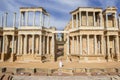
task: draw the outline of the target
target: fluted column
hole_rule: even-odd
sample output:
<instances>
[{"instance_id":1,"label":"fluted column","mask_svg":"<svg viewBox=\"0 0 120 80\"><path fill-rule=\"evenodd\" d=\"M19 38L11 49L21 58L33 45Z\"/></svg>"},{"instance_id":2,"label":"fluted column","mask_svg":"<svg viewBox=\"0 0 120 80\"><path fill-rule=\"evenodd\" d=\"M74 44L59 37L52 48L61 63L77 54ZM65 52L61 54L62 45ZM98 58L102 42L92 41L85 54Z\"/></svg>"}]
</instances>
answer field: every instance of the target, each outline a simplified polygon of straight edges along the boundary
<instances>
[{"instance_id":1,"label":"fluted column","mask_svg":"<svg viewBox=\"0 0 120 80\"><path fill-rule=\"evenodd\" d=\"M73 35L73 55L75 52L75 37Z\"/></svg>"},{"instance_id":2,"label":"fluted column","mask_svg":"<svg viewBox=\"0 0 120 80\"><path fill-rule=\"evenodd\" d=\"M104 40L104 35L101 35L101 41L102 51L102 55L104 55L104 50L105 46L103 45L105 45Z\"/></svg>"},{"instance_id":3,"label":"fluted column","mask_svg":"<svg viewBox=\"0 0 120 80\"><path fill-rule=\"evenodd\" d=\"M117 35L116 38L116 47L117 57L118 62L119 60L119 35Z\"/></svg>"},{"instance_id":4,"label":"fluted column","mask_svg":"<svg viewBox=\"0 0 120 80\"><path fill-rule=\"evenodd\" d=\"M21 26L21 22L22 18L21 13L20 11L19 20L19 28Z\"/></svg>"},{"instance_id":5,"label":"fluted column","mask_svg":"<svg viewBox=\"0 0 120 80\"><path fill-rule=\"evenodd\" d=\"M42 55L42 35L39 35L39 55Z\"/></svg>"},{"instance_id":6,"label":"fluted column","mask_svg":"<svg viewBox=\"0 0 120 80\"><path fill-rule=\"evenodd\" d=\"M24 12L21 12L22 18L22 26L24 26Z\"/></svg>"},{"instance_id":7,"label":"fluted column","mask_svg":"<svg viewBox=\"0 0 120 80\"><path fill-rule=\"evenodd\" d=\"M109 35L107 35L107 50L108 60L110 57L110 53L109 42Z\"/></svg>"},{"instance_id":8,"label":"fluted column","mask_svg":"<svg viewBox=\"0 0 120 80\"><path fill-rule=\"evenodd\" d=\"M86 10L86 23L88 27L88 12Z\"/></svg>"},{"instance_id":9,"label":"fluted column","mask_svg":"<svg viewBox=\"0 0 120 80\"><path fill-rule=\"evenodd\" d=\"M87 53L89 56L89 35L87 35Z\"/></svg>"},{"instance_id":10,"label":"fluted column","mask_svg":"<svg viewBox=\"0 0 120 80\"><path fill-rule=\"evenodd\" d=\"M5 39L5 35L3 35L3 40L2 51L3 55L5 53L4 49L5 51L5 43L4 45L5 41L4 43Z\"/></svg>"},{"instance_id":11,"label":"fluted column","mask_svg":"<svg viewBox=\"0 0 120 80\"><path fill-rule=\"evenodd\" d=\"M70 39L68 33L67 36L67 55L71 54L70 53L70 50L69 52L70 48Z\"/></svg>"},{"instance_id":12,"label":"fluted column","mask_svg":"<svg viewBox=\"0 0 120 80\"><path fill-rule=\"evenodd\" d=\"M108 27L108 16L106 12L106 27Z\"/></svg>"},{"instance_id":13,"label":"fluted column","mask_svg":"<svg viewBox=\"0 0 120 80\"><path fill-rule=\"evenodd\" d=\"M80 27L82 24L81 14L81 10L79 13L79 17Z\"/></svg>"},{"instance_id":14,"label":"fluted column","mask_svg":"<svg viewBox=\"0 0 120 80\"><path fill-rule=\"evenodd\" d=\"M52 38L52 55L54 55L55 45L55 35L53 33Z\"/></svg>"},{"instance_id":15,"label":"fluted column","mask_svg":"<svg viewBox=\"0 0 120 80\"><path fill-rule=\"evenodd\" d=\"M76 13L76 29L78 26L78 13Z\"/></svg>"},{"instance_id":16,"label":"fluted column","mask_svg":"<svg viewBox=\"0 0 120 80\"><path fill-rule=\"evenodd\" d=\"M82 55L82 35L80 35L80 55Z\"/></svg>"},{"instance_id":17,"label":"fluted column","mask_svg":"<svg viewBox=\"0 0 120 80\"><path fill-rule=\"evenodd\" d=\"M43 35L43 54L45 54L45 35Z\"/></svg>"},{"instance_id":18,"label":"fluted column","mask_svg":"<svg viewBox=\"0 0 120 80\"><path fill-rule=\"evenodd\" d=\"M7 17L8 13L7 12L3 15L5 15L4 18L4 27L7 27Z\"/></svg>"},{"instance_id":19,"label":"fluted column","mask_svg":"<svg viewBox=\"0 0 120 80\"><path fill-rule=\"evenodd\" d=\"M18 55L21 53L19 52L20 48L20 35L18 35L18 42L17 46L18 44L18 48L17 51L18 49L17 55Z\"/></svg>"},{"instance_id":20,"label":"fluted column","mask_svg":"<svg viewBox=\"0 0 120 80\"><path fill-rule=\"evenodd\" d=\"M77 51L76 49L77 52L75 53L79 54L79 42L78 35L76 36L77 40L77 46L76 44L77 48L76 47Z\"/></svg>"},{"instance_id":21,"label":"fluted column","mask_svg":"<svg viewBox=\"0 0 120 80\"><path fill-rule=\"evenodd\" d=\"M47 54L49 54L49 36L47 36Z\"/></svg>"},{"instance_id":22,"label":"fluted column","mask_svg":"<svg viewBox=\"0 0 120 80\"><path fill-rule=\"evenodd\" d=\"M74 28L74 15L72 15L72 28Z\"/></svg>"},{"instance_id":23,"label":"fluted column","mask_svg":"<svg viewBox=\"0 0 120 80\"><path fill-rule=\"evenodd\" d=\"M116 12L115 14L115 27L119 28L118 27L117 16Z\"/></svg>"},{"instance_id":24,"label":"fluted column","mask_svg":"<svg viewBox=\"0 0 120 80\"><path fill-rule=\"evenodd\" d=\"M26 24L25 22L26 26L28 26L28 13L29 15L28 11L26 11L26 17L25 15L26 18L26 22L25 20Z\"/></svg>"},{"instance_id":25,"label":"fluted column","mask_svg":"<svg viewBox=\"0 0 120 80\"><path fill-rule=\"evenodd\" d=\"M33 26L35 26L35 24L36 12L34 12L33 19Z\"/></svg>"},{"instance_id":26,"label":"fluted column","mask_svg":"<svg viewBox=\"0 0 120 80\"><path fill-rule=\"evenodd\" d=\"M100 25L102 28L102 10L100 13Z\"/></svg>"},{"instance_id":27,"label":"fluted column","mask_svg":"<svg viewBox=\"0 0 120 80\"><path fill-rule=\"evenodd\" d=\"M34 45L35 41L34 43L35 39L34 41L35 35L32 35L32 53L33 55L35 50L34 49L35 43Z\"/></svg>"},{"instance_id":28,"label":"fluted column","mask_svg":"<svg viewBox=\"0 0 120 80\"><path fill-rule=\"evenodd\" d=\"M96 26L96 22L95 19L96 15L95 17L95 10L93 13L94 22L94 26Z\"/></svg>"},{"instance_id":29,"label":"fluted column","mask_svg":"<svg viewBox=\"0 0 120 80\"><path fill-rule=\"evenodd\" d=\"M94 47L95 53L93 54L97 54L97 37L98 36L94 35Z\"/></svg>"},{"instance_id":30,"label":"fluted column","mask_svg":"<svg viewBox=\"0 0 120 80\"><path fill-rule=\"evenodd\" d=\"M27 54L27 35L25 35L25 39L24 46L24 54Z\"/></svg>"},{"instance_id":31,"label":"fluted column","mask_svg":"<svg viewBox=\"0 0 120 80\"><path fill-rule=\"evenodd\" d=\"M12 54L14 54L14 34L12 37Z\"/></svg>"},{"instance_id":32,"label":"fluted column","mask_svg":"<svg viewBox=\"0 0 120 80\"><path fill-rule=\"evenodd\" d=\"M23 39L22 41L23 36L21 34L20 36L20 54L24 53L23 52Z\"/></svg>"},{"instance_id":33,"label":"fluted column","mask_svg":"<svg viewBox=\"0 0 120 80\"><path fill-rule=\"evenodd\" d=\"M13 23L13 27L17 26L16 25L16 13L14 13Z\"/></svg>"}]
</instances>

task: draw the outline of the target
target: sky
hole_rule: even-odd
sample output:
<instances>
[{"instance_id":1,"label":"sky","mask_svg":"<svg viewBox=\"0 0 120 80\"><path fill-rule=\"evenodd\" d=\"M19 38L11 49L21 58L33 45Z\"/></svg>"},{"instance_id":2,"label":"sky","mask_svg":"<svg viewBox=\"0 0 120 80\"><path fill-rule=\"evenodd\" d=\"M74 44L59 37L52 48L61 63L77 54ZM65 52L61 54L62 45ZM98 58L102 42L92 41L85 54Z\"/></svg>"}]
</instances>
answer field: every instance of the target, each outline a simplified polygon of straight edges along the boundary
<instances>
[{"instance_id":1,"label":"sky","mask_svg":"<svg viewBox=\"0 0 120 80\"><path fill-rule=\"evenodd\" d=\"M111 6L116 6L118 9L118 13L120 13L120 0L0 0L0 12L3 13L1 12L6 12L10 13L15 12L19 13L19 8L22 7L41 7L45 8L50 15L50 26L54 26L59 30L63 30L71 18L70 12L73 10L74 10L79 7L99 7L103 8L103 11L106 7ZM10 20L9 21L12 25L12 21Z\"/></svg>"}]
</instances>

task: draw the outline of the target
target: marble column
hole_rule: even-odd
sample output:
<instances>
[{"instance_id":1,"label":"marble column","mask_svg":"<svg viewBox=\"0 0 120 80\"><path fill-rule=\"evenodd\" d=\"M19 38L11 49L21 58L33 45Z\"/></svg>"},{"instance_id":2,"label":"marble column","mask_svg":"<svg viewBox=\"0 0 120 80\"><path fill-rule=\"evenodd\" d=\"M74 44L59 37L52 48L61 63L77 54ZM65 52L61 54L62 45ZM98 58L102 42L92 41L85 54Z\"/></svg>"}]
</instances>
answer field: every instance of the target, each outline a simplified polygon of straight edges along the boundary
<instances>
[{"instance_id":1,"label":"marble column","mask_svg":"<svg viewBox=\"0 0 120 80\"><path fill-rule=\"evenodd\" d=\"M119 62L119 35L116 35L116 47L117 59Z\"/></svg>"},{"instance_id":2,"label":"marble column","mask_svg":"<svg viewBox=\"0 0 120 80\"><path fill-rule=\"evenodd\" d=\"M95 12L94 10L93 14L94 22L94 26L96 26L96 21L95 18L96 20Z\"/></svg>"},{"instance_id":3,"label":"marble column","mask_svg":"<svg viewBox=\"0 0 120 80\"><path fill-rule=\"evenodd\" d=\"M20 35L18 35L18 42L17 46L18 44L18 48L17 51L18 49L17 55L18 55L21 53L19 52L20 48Z\"/></svg>"},{"instance_id":4,"label":"marble column","mask_svg":"<svg viewBox=\"0 0 120 80\"><path fill-rule=\"evenodd\" d=\"M94 47L95 53L94 53L96 56L97 52L97 37L98 36L94 35Z\"/></svg>"},{"instance_id":5,"label":"marble column","mask_svg":"<svg viewBox=\"0 0 120 80\"><path fill-rule=\"evenodd\" d=\"M75 54L75 37L73 35L73 54Z\"/></svg>"},{"instance_id":6,"label":"marble column","mask_svg":"<svg viewBox=\"0 0 120 80\"><path fill-rule=\"evenodd\" d=\"M102 20L103 22L102 17L102 10L100 13L100 25L102 28Z\"/></svg>"},{"instance_id":7,"label":"marble column","mask_svg":"<svg viewBox=\"0 0 120 80\"><path fill-rule=\"evenodd\" d=\"M22 26L24 26L24 12L21 12L22 18Z\"/></svg>"},{"instance_id":8,"label":"marble column","mask_svg":"<svg viewBox=\"0 0 120 80\"><path fill-rule=\"evenodd\" d=\"M4 45L5 41L5 35L3 35L3 39L2 50L3 54L5 53L4 49L5 51L5 43Z\"/></svg>"},{"instance_id":9,"label":"marble column","mask_svg":"<svg viewBox=\"0 0 120 80\"><path fill-rule=\"evenodd\" d=\"M86 23L88 27L88 12L86 10Z\"/></svg>"},{"instance_id":10,"label":"marble column","mask_svg":"<svg viewBox=\"0 0 120 80\"><path fill-rule=\"evenodd\" d=\"M21 26L22 16L21 17L21 13L20 11L19 20L19 28Z\"/></svg>"},{"instance_id":11,"label":"marble column","mask_svg":"<svg viewBox=\"0 0 120 80\"><path fill-rule=\"evenodd\" d=\"M0 23L1 23L0 26L3 27L3 16L1 16L0 19L1 20Z\"/></svg>"},{"instance_id":12,"label":"marble column","mask_svg":"<svg viewBox=\"0 0 120 80\"><path fill-rule=\"evenodd\" d=\"M74 15L72 15L72 28L74 28Z\"/></svg>"},{"instance_id":13,"label":"marble column","mask_svg":"<svg viewBox=\"0 0 120 80\"><path fill-rule=\"evenodd\" d=\"M17 26L16 25L16 13L14 13L13 23L13 27Z\"/></svg>"},{"instance_id":14,"label":"marble column","mask_svg":"<svg viewBox=\"0 0 120 80\"><path fill-rule=\"evenodd\" d=\"M102 51L102 55L104 55L104 51L105 47L104 44L105 46L104 39L104 35L101 35L101 43Z\"/></svg>"},{"instance_id":15,"label":"marble column","mask_svg":"<svg viewBox=\"0 0 120 80\"><path fill-rule=\"evenodd\" d=\"M45 53L45 35L43 35L43 56Z\"/></svg>"},{"instance_id":16,"label":"marble column","mask_svg":"<svg viewBox=\"0 0 120 80\"><path fill-rule=\"evenodd\" d=\"M8 13L7 12L3 15L5 15L4 18L4 27L7 27L7 17Z\"/></svg>"},{"instance_id":17,"label":"marble column","mask_svg":"<svg viewBox=\"0 0 120 80\"><path fill-rule=\"evenodd\" d=\"M106 12L106 27L108 27L108 14Z\"/></svg>"},{"instance_id":18,"label":"marble column","mask_svg":"<svg viewBox=\"0 0 120 80\"><path fill-rule=\"evenodd\" d=\"M70 53L70 50L69 52L70 48L70 39L68 33L67 36L67 55L71 54Z\"/></svg>"},{"instance_id":19,"label":"marble column","mask_svg":"<svg viewBox=\"0 0 120 80\"><path fill-rule=\"evenodd\" d=\"M28 19L29 15L28 17L29 13L30 12L26 11L26 19L25 23L26 21L26 26L28 26Z\"/></svg>"},{"instance_id":20,"label":"marble column","mask_svg":"<svg viewBox=\"0 0 120 80\"><path fill-rule=\"evenodd\" d=\"M79 54L79 42L78 35L76 36L77 40L77 46L76 44L77 48L76 47L77 51L76 49L77 52L75 53Z\"/></svg>"},{"instance_id":21,"label":"marble column","mask_svg":"<svg viewBox=\"0 0 120 80\"><path fill-rule=\"evenodd\" d=\"M80 10L79 15L80 27L82 24L81 13L81 12Z\"/></svg>"},{"instance_id":22,"label":"marble column","mask_svg":"<svg viewBox=\"0 0 120 80\"><path fill-rule=\"evenodd\" d=\"M24 54L27 54L27 35L25 35L24 40Z\"/></svg>"},{"instance_id":23,"label":"marble column","mask_svg":"<svg viewBox=\"0 0 120 80\"><path fill-rule=\"evenodd\" d=\"M15 36L13 34L12 39L12 54L14 54L14 38Z\"/></svg>"},{"instance_id":24,"label":"marble column","mask_svg":"<svg viewBox=\"0 0 120 80\"><path fill-rule=\"evenodd\" d=\"M34 48L35 44L35 35L32 35L32 54L36 53L35 52Z\"/></svg>"},{"instance_id":25,"label":"marble column","mask_svg":"<svg viewBox=\"0 0 120 80\"><path fill-rule=\"evenodd\" d=\"M87 35L87 53L89 56L89 35Z\"/></svg>"},{"instance_id":26,"label":"marble column","mask_svg":"<svg viewBox=\"0 0 120 80\"><path fill-rule=\"evenodd\" d=\"M110 57L110 53L109 42L109 35L107 35L107 50L108 60Z\"/></svg>"},{"instance_id":27,"label":"marble column","mask_svg":"<svg viewBox=\"0 0 120 80\"><path fill-rule=\"evenodd\" d=\"M40 25L42 28L43 24L43 15L41 11L40 13Z\"/></svg>"},{"instance_id":28,"label":"marble column","mask_svg":"<svg viewBox=\"0 0 120 80\"><path fill-rule=\"evenodd\" d=\"M80 35L80 55L82 55L82 35Z\"/></svg>"},{"instance_id":29,"label":"marble column","mask_svg":"<svg viewBox=\"0 0 120 80\"><path fill-rule=\"evenodd\" d=\"M117 14L115 12L115 27L119 28L118 27L117 18Z\"/></svg>"},{"instance_id":30,"label":"marble column","mask_svg":"<svg viewBox=\"0 0 120 80\"><path fill-rule=\"evenodd\" d=\"M42 55L42 35L39 35L39 55Z\"/></svg>"},{"instance_id":31,"label":"marble column","mask_svg":"<svg viewBox=\"0 0 120 80\"><path fill-rule=\"evenodd\" d=\"M76 29L78 26L78 13L76 13Z\"/></svg>"},{"instance_id":32,"label":"marble column","mask_svg":"<svg viewBox=\"0 0 120 80\"><path fill-rule=\"evenodd\" d=\"M20 54L24 53L23 52L23 37L24 36L20 35Z\"/></svg>"},{"instance_id":33,"label":"marble column","mask_svg":"<svg viewBox=\"0 0 120 80\"><path fill-rule=\"evenodd\" d=\"M34 10L33 21L33 26L35 26L35 24L36 20L35 22L36 16L36 12Z\"/></svg>"},{"instance_id":34,"label":"marble column","mask_svg":"<svg viewBox=\"0 0 120 80\"><path fill-rule=\"evenodd\" d=\"M55 35L53 33L52 38L52 55L54 55L55 45Z\"/></svg>"},{"instance_id":35,"label":"marble column","mask_svg":"<svg viewBox=\"0 0 120 80\"><path fill-rule=\"evenodd\" d=\"M49 54L49 36L47 36L47 54Z\"/></svg>"}]
</instances>

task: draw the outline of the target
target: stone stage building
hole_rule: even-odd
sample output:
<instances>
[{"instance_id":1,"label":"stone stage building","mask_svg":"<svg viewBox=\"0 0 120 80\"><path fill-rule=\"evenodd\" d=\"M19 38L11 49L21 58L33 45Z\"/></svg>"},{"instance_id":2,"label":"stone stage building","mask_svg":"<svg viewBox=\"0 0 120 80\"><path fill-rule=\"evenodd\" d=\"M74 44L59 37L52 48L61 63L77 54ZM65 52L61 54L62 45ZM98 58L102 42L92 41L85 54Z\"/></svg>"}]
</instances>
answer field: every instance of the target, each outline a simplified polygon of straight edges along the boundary
<instances>
[{"instance_id":1,"label":"stone stage building","mask_svg":"<svg viewBox=\"0 0 120 80\"><path fill-rule=\"evenodd\" d=\"M103 11L102 8L84 7L80 7L69 13L73 16L65 28L64 31L57 31L55 27L46 28L49 26L49 20L50 16L48 12L44 9L41 7L21 7L20 9L19 18L16 17L18 13L14 13L14 17L8 21L8 17L9 13L4 13L1 17L0 39L0 54L1 52L0 60L3 62L14 62L12 61L21 62L28 62L26 61L35 62L54 61L58 60L57 53L58 47L64 48L64 52L61 58L68 61L74 61L85 62L90 61L88 62L97 61L101 61L99 62L106 61L119 61L120 59L120 50L119 52L120 44L120 39L119 34L120 36L119 23L120 23L117 16L117 8L115 7L109 7ZM59 42L56 35L59 34L57 33L64 34L64 39L65 40L61 39L63 41ZM8 22L12 22L13 26L8 26Z\"/></svg>"}]
</instances>

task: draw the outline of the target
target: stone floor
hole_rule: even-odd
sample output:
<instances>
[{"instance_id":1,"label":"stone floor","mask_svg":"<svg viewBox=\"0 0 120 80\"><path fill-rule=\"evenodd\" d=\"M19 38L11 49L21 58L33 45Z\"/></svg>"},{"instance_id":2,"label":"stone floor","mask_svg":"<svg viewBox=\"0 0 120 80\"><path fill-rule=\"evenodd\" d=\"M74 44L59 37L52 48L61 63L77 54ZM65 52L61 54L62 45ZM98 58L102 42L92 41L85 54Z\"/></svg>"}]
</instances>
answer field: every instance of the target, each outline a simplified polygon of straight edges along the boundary
<instances>
[{"instance_id":1,"label":"stone floor","mask_svg":"<svg viewBox=\"0 0 120 80\"><path fill-rule=\"evenodd\" d=\"M44 76L38 77L40 76L35 77L37 76L26 76L28 77L24 76L19 77L21 76L13 76L13 80L120 80L120 77L118 76L85 76L87 77L83 76L68 76L64 77L54 76L47 76L49 77Z\"/></svg>"}]
</instances>

